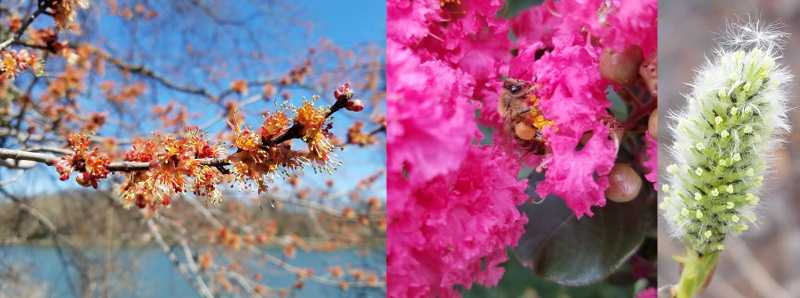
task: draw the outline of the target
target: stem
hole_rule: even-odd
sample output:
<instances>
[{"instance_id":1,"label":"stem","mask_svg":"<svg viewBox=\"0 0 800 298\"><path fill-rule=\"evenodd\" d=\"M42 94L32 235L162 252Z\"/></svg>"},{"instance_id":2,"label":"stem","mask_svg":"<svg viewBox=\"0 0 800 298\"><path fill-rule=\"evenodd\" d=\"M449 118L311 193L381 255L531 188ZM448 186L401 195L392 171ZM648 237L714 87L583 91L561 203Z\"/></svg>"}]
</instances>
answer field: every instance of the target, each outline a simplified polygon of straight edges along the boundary
<instances>
[{"instance_id":1,"label":"stem","mask_svg":"<svg viewBox=\"0 0 800 298\"><path fill-rule=\"evenodd\" d=\"M694 298L705 286L716 266L719 254L719 252L715 252L702 255L692 249L687 249L687 255L683 257L675 257L679 262L683 264L683 268L679 283L673 289L674 298Z\"/></svg>"}]
</instances>

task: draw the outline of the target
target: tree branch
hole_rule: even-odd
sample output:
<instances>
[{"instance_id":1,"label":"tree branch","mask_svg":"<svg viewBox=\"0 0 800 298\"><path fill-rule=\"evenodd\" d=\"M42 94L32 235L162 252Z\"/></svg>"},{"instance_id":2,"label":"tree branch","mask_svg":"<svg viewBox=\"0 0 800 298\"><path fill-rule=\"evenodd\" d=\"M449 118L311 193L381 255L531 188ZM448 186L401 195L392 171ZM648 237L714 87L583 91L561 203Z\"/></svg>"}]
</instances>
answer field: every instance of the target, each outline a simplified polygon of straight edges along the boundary
<instances>
[{"instance_id":1,"label":"tree branch","mask_svg":"<svg viewBox=\"0 0 800 298\"><path fill-rule=\"evenodd\" d=\"M20 28L17 32L7 39L0 43L0 50L3 50L9 46L13 43L19 40L27 29L38 16L44 12L44 6L39 5L37 9L27 18L23 22Z\"/></svg>"},{"instance_id":2,"label":"tree branch","mask_svg":"<svg viewBox=\"0 0 800 298\"><path fill-rule=\"evenodd\" d=\"M0 159L25 160L54 165L59 157L52 154L35 152L5 148L0 148ZM261 147L265 149L292 139L296 139L302 137L302 125L295 122L286 132L270 140L262 140ZM152 165L146 162L118 161L109 164L108 170L112 172L123 172L142 171L149 170ZM230 172L223 167L230 165L230 161L226 158L211 158L197 159L202 165L213 166L226 175ZM329 109L326 118L343 108L346 104L346 100L337 100ZM65 150L61 153L70 154L70 150Z\"/></svg>"}]
</instances>

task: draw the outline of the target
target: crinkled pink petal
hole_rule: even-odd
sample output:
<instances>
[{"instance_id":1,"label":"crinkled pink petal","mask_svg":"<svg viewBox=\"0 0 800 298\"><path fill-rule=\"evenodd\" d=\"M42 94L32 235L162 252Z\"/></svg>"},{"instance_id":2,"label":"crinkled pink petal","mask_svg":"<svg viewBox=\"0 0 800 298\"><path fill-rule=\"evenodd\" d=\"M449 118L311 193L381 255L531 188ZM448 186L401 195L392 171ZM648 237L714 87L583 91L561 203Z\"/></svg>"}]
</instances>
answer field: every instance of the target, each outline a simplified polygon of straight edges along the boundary
<instances>
[{"instance_id":1,"label":"crinkled pink petal","mask_svg":"<svg viewBox=\"0 0 800 298\"><path fill-rule=\"evenodd\" d=\"M507 260L505 249L516 244L528 219L515 207L528 199L525 194L526 182L515 180L519 166L498 148L469 146L469 151L458 169L417 185L412 184L401 174L388 176L388 194L392 199L387 202L389 213L387 218L389 230L387 256L389 297L424 297L458 295L453 290L455 286L470 288L474 282L489 286L495 285L504 273L501 264Z\"/></svg>"},{"instance_id":2,"label":"crinkled pink petal","mask_svg":"<svg viewBox=\"0 0 800 298\"><path fill-rule=\"evenodd\" d=\"M607 26L599 33L602 37L606 46L610 46L618 50L621 50L630 45L636 45L642 48L644 56L648 57L656 53L657 47L657 32L658 0L617 0L612 3L613 8L609 14L607 21Z\"/></svg>"},{"instance_id":3,"label":"crinkled pink petal","mask_svg":"<svg viewBox=\"0 0 800 298\"><path fill-rule=\"evenodd\" d=\"M636 296L636 298L657 298L657 289L653 287L649 287L651 288L647 288L639 292Z\"/></svg>"},{"instance_id":4,"label":"crinkled pink petal","mask_svg":"<svg viewBox=\"0 0 800 298\"><path fill-rule=\"evenodd\" d=\"M388 119L387 133L388 167L390 171L405 171L411 179L424 180L448 171L458 166L466 151L467 144L478 135L477 127L473 120L475 107L465 95L471 93L471 77L463 72L437 61L422 62L409 50L389 40L387 51L387 113L392 116Z\"/></svg>"},{"instance_id":5,"label":"crinkled pink petal","mask_svg":"<svg viewBox=\"0 0 800 298\"><path fill-rule=\"evenodd\" d=\"M608 139L608 129L603 125L596 125L593 135L580 150L576 149L580 139L570 135L561 135L557 133L552 133L547 136L552 153L547 159L547 168L545 172L545 179L538 184L536 190L540 197L545 197L549 194L554 194L564 199L567 205L579 218L585 215L592 215L591 206L605 206L605 190L608 186L608 175L613 166L616 153L616 146L613 141Z\"/></svg>"},{"instance_id":6,"label":"crinkled pink petal","mask_svg":"<svg viewBox=\"0 0 800 298\"><path fill-rule=\"evenodd\" d=\"M592 49L584 46L573 46L556 49L533 63L532 67L538 84L537 94L540 98L537 106L546 119L553 121L553 125L545 130L545 138L551 151L545 158L546 171L544 180L537 185L537 192L542 198L550 193L562 197L578 218L585 214L592 216L591 206L605 206L604 190L608 187L607 177L616 159L617 145L610 137L610 132L606 123L610 117L606 110L610 104L605 95L606 82L600 78L597 59ZM591 135L590 139L578 150L583 135Z\"/></svg>"},{"instance_id":7,"label":"crinkled pink petal","mask_svg":"<svg viewBox=\"0 0 800 298\"><path fill-rule=\"evenodd\" d=\"M429 27L438 17L440 6L438 0L421 0L417 1L401 0L389 0L387 3L387 37L390 39L407 43L420 40L429 34Z\"/></svg>"}]
</instances>

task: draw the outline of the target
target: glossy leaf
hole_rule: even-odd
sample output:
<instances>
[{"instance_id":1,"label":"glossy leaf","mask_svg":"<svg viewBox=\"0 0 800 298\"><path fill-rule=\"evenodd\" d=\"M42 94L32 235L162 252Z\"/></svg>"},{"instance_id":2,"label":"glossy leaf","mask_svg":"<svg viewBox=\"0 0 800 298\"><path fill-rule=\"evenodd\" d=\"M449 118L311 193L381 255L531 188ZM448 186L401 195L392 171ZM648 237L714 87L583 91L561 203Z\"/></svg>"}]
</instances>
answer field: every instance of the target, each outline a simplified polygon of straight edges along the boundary
<instances>
[{"instance_id":1,"label":"glossy leaf","mask_svg":"<svg viewBox=\"0 0 800 298\"><path fill-rule=\"evenodd\" d=\"M538 5L544 2L544 0L506 0L506 2L502 9L499 12L500 16L506 18L510 18L515 16L522 11L535 5Z\"/></svg>"},{"instance_id":2,"label":"glossy leaf","mask_svg":"<svg viewBox=\"0 0 800 298\"><path fill-rule=\"evenodd\" d=\"M573 286L590 284L602 280L626 262L642 243L649 230L654 227L655 215L649 214L654 208L654 197L648 186L634 201L626 203L616 203L608 201L605 207L593 208L594 216L577 219L572 211L567 207L562 199L551 196L537 203L527 203L519 208L529 219L526 230L514 252L520 263L542 277L560 284Z\"/></svg>"}]
</instances>

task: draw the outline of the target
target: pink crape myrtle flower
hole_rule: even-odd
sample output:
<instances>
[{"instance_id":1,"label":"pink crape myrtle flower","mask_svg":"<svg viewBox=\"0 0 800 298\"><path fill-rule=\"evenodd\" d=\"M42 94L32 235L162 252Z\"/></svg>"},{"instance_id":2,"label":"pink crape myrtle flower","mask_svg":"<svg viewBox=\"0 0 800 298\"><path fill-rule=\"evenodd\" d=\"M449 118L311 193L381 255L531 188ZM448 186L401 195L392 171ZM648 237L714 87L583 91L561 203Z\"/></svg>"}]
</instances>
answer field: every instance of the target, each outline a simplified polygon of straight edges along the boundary
<instances>
[{"instance_id":1,"label":"pink crape myrtle flower","mask_svg":"<svg viewBox=\"0 0 800 298\"><path fill-rule=\"evenodd\" d=\"M506 249L516 244L528 219L516 209L527 197L524 192L527 182L515 180L520 164L495 146L478 147L481 137L474 117L480 103L475 98L491 91L488 86L497 81L499 71L508 59L509 43L506 37L508 25L495 17L502 1L462 1L459 6L432 4L431 2L389 1L388 14L400 17L397 23L389 18L387 49L387 106L388 122L387 141L388 157L387 164L388 204L387 276L389 297L459 297L457 286L468 288L477 283L488 286L495 285L503 275L501 264L507 260Z\"/></svg>"},{"instance_id":2,"label":"pink crape myrtle flower","mask_svg":"<svg viewBox=\"0 0 800 298\"><path fill-rule=\"evenodd\" d=\"M539 98L537 106L545 118L554 123L543 131L550 151L544 158L545 179L538 184L536 191L542 198L552 193L562 198L578 217L585 215L592 215L591 206L605 206L605 190L608 186L608 175L613 167L618 147L608 123L612 121L606 109L611 105L604 93L609 84L601 78L598 69L598 49L587 45L577 36L573 41L576 45L560 45L536 60L533 54L543 48L542 44L535 44L523 50L512 62L511 73L526 80L535 80L537 87L536 94Z\"/></svg>"},{"instance_id":3,"label":"pink crape myrtle flower","mask_svg":"<svg viewBox=\"0 0 800 298\"><path fill-rule=\"evenodd\" d=\"M545 171L545 178L535 189L539 195L560 195L577 216L592 215L592 207L604 206L609 173L616 159L618 144L615 121L607 111L610 105L605 92L612 85L600 77L598 59L606 48L624 48L630 44L655 50L655 16L648 5L656 0L647 0L624 10L614 5L628 5L629 1L573 0L551 1L527 10L511 21L496 17L505 2L498 0L427 1L389 0L388 5L387 77L388 151L387 169L388 201L387 281L389 297L459 297L458 287L469 289L474 283L495 286L504 273L501 264L507 260L506 249L517 244L528 219L516 209L527 197L524 191L527 183L515 178L523 164ZM505 76L535 82L536 108L550 124L542 130L549 151L543 156L521 152L496 109L502 89L502 80ZM493 129L490 146L478 145L483 136L478 132L478 123Z\"/></svg>"},{"instance_id":4,"label":"pink crape myrtle flower","mask_svg":"<svg viewBox=\"0 0 800 298\"><path fill-rule=\"evenodd\" d=\"M657 298L657 292L656 288L652 287L651 287L643 290L638 293L637 292L636 298Z\"/></svg>"},{"instance_id":5,"label":"pink crape myrtle flower","mask_svg":"<svg viewBox=\"0 0 800 298\"><path fill-rule=\"evenodd\" d=\"M601 30L600 36L606 46L609 46L619 51L630 45L636 45L642 48L642 50L645 58L655 54L657 49L657 26L658 4L658 0L614 0L611 5L615 10L609 14L604 26L604 30Z\"/></svg>"},{"instance_id":6,"label":"pink crape myrtle flower","mask_svg":"<svg viewBox=\"0 0 800 298\"><path fill-rule=\"evenodd\" d=\"M388 217L389 233L387 254L389 297L430 297L434 296L455 297L460 296L453 286L469 288L476 282L486 286L495 286L505 271L500 265L507 260L505 248L516 244L528 219L515 208L527 199L524 189L528 183L515 179L520 166L495 147L470 146L467 155L458 169L416 185L401 177L390 177L394 182L389 185L389 213Z\"/></svg>"},{"instance_id":7,"label":"pink crape myrtle flower","mask_svg":"<svg viewBox=\"0 0 800 298\"><path fill-rule=\"evenodd\" d=\"M435 21L439 19L440 9L440 2L437 0L419 0L415 1L405 0L387 0L387 35L388 39L407 44L415 43L429 35L429 27Z\"/></svg>"},{"instance_id":8,"label":"pink crape myrtle flower","mask_svg":"<svg viewBox=\"0 0 800 298\"><path fill-rule=\"evenodd\" d=\"M387 52L387 113L392 116L388 118L387 141L388 156L387 165L390 171L405 171L412 181L421 181L457 168L466 154L468 143L478 135L477 125L472 121L475 107L467 97L471 92L471 76L440 61L431 61L423 62L409 50L401 45L389 40Z\"/></svg>"},{"instance_id":9,"label":"pink crape myrtle flower","mask_svg":"<svg viewBox=\"0 0 800 298\"><path fill-rule=\"evenodd\" d=\"M519 37L519 54L511 60L508 72L510 77L536 82L538 99L537 106L546 119L554 123L543 132L550 151L544 158L541 165L545 172L545 179L537 185L537 194L543 197L552 194L560 196L578 217L593 214L591 208L595 206L601 207L605 205L604 191L608 186L607 176L616 159L618 144L614 130L614 120L606 111L610 104L605 93L612 84L599 76L599 57L604 48L621 49L633 45L642 47L646 55L655 52L657 4L654 0L642 1L633 6L625 1L576 0L572 1L547 1L538 7L525 12L513 20L513 30ZM485 119L492 119L490 113Z\"/></svg>"}]
</instances>

